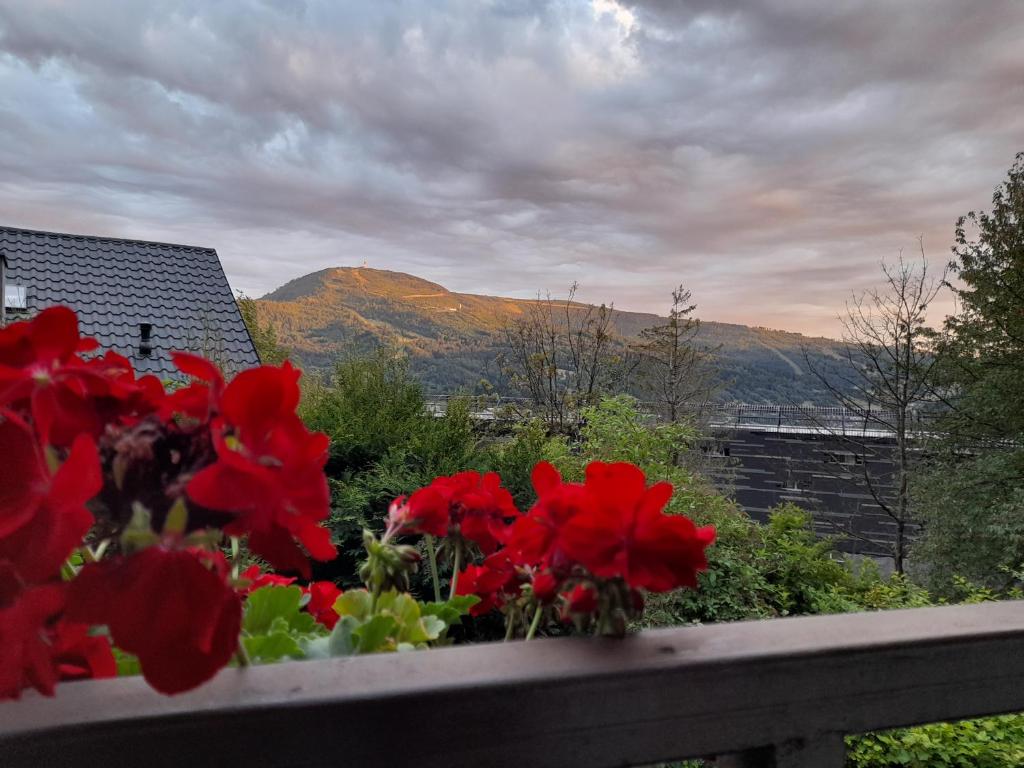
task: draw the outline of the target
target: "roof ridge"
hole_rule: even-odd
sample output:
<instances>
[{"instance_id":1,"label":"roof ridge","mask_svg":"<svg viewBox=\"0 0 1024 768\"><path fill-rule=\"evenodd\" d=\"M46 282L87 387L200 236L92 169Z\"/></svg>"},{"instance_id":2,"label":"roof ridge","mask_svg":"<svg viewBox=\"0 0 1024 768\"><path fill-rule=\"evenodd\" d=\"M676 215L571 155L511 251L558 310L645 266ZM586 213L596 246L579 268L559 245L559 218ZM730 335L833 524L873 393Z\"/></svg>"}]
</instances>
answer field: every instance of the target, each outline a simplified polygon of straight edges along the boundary
<instances>
[{"instance_id":1,"label":"roof ridge","mask_svg":"<svg viewBox=\"0 0 1024 768\"><path fill-rule=\"evenodd\" d=\"M46 236L81 241L106 242L119 242L153 246L177 248L198 251L215 252L215 248L160 241L93 235L78 234L14 227L0 224L0 232L6 231L25 234Z\"/></svg>"}]
</instances>

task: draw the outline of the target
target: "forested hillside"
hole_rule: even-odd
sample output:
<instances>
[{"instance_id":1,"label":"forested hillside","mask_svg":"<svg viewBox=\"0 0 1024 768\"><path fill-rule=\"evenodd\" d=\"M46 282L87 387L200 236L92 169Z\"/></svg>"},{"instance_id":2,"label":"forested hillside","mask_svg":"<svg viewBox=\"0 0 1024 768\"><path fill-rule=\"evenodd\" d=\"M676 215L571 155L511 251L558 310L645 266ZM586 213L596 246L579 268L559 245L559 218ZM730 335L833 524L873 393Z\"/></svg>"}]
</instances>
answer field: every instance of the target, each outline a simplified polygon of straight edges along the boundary
<instances>
[{"instance_id":1,"label":"forested hillside","mask_svg":"<svg viewBox=\"0 0 1024 768\"><path fill-rule=\"evenodd\" d=\"M430 392L479 391L490 386L505 394L512 394L499 363L505 347L503 327L524 313L531 301L451 292L442 286L408 274L365 268L334 268L313 273L287 283L258 301L261 317L275 327L280 343L289 348L296 360L308 368L327 368L337 359L385 345L401 348L409 354L413 371ZM716 349L722 384L719 399L779 403L829 402L827 394L805 365L802 348L807 347L816 368L833 375L845 365L834 340L807 337L794 333L715 322L703 322L697 342ZM627 341L644 329L661 322L656 314L615 311L614 328ZM582 312L586 305L572 305Z\"/></svg>"}]
</instances>

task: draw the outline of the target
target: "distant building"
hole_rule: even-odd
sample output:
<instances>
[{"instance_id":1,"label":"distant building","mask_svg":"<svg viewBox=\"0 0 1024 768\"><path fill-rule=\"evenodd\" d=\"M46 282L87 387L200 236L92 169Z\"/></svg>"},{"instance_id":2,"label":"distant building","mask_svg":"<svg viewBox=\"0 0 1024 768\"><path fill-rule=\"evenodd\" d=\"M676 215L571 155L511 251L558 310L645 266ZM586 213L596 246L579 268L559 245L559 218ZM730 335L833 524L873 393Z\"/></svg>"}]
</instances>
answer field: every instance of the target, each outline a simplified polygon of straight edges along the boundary
<instances>
[{"instance_id":1,"label":"distant building","mask_svg":"<svg viewBox=\"0 0 1024 768\"><path fill-rule=\"evenodd\" d=\"M755 520L766 523L771 509L789 501L811 513L817 534L842 537L838 548L848 552L879 557L891 556L897 523L886 513L866 486L865 469L869 472L876 491L887 503L895 499L895 436L884 425L892 414L881 413L878 420L858 418L840 408L806 408L790 406L733 404L716 408L711 417L710 432L715 436L703 445L709 464L708 473ZM909 523L906 533L912 538L917 532L917 526Z\"/></svg>"},{"instance_id":2,"label":"distant building","mask_svg":"<svg viewBox=\"0 0 1024 768\"><path fill-rule=\"evenodd\" d=\"M229 372L259 364L258 356L214 249L161 243L65 234L0 227L0 294L3 298L0 324L25 319L50 306L66 305L78 313L82 335L95 337L104 349L112 349L130 359L138 372L168 376L176 373L170 356L173 351L191 351L208 356Z\"/></svg>"}]
</instances>

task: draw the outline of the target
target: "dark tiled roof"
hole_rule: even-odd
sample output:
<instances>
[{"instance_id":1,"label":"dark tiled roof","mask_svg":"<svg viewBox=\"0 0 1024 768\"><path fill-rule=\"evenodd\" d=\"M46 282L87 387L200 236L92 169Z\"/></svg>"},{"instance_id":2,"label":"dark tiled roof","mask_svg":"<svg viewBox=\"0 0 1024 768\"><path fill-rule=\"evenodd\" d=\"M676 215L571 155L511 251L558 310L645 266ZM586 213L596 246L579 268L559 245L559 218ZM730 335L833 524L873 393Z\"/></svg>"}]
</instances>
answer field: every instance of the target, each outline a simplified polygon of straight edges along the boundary
<instances>
[{"instance_id":1,"label":"dark tiled roof","mask_svg":"<svg viewBox=\"0 0 1024 768\"><path fill-rule=\"evenodd\" d=\"M169 353L182 350L207 354L230 372L258 364L258 358L215 251L208 248L64 234L0 227L0 249L7 257L7 284L25 286L30 313L60 303L77 311L83 335L95 337L104 349L113 349L131 359L139 373L171 374L174 370ZM151 323L152 353L148 357L139 354L140 324Z\"/></svg>"}]
</instances>

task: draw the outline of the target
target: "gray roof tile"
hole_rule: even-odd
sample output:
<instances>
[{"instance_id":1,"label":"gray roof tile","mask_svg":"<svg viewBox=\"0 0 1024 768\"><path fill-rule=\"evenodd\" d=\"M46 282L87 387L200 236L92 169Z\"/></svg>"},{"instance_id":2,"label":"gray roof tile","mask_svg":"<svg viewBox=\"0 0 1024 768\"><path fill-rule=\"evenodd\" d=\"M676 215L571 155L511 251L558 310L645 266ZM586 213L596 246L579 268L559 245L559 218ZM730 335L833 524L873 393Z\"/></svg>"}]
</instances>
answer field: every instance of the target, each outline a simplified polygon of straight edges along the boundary
<instances>
[{"instance_id":1,"label":"gray roof tile","mask_svg":"<svg viewBox=\"0 0 1024 768\"><path fill-rule=\"evenodd\" d=\"M114 239L25 230L0 226L0 251L6 255L8 284L27 286L27 302L31 312L62 303L78 312L82 334L96 338L104 349L113 349L129 358L139 372L166 376L175 372L169 353L181 350L207 354L230 372L258 364L258 358L214 249L150 242ZM152 323L152 353L148 358L139 354L140 323Z\"/></svg>"}]
</instances>

